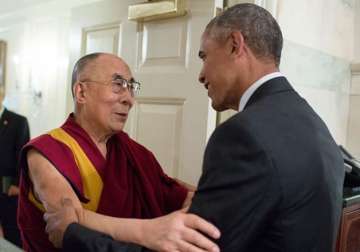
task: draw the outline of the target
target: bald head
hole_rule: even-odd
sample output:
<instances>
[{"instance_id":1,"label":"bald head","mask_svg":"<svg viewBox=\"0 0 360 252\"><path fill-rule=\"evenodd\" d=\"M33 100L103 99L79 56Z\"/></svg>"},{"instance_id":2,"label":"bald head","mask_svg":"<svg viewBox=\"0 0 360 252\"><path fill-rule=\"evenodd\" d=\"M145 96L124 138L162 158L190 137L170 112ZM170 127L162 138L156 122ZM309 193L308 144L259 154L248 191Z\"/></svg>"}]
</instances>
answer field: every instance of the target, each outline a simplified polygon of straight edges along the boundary
<instances>
[{"instance_id":1,"label":"bald head","mask_svg":"<svg viewBox=\"0 0 360 252\"><path fill-rule=\"evenodd\" d=\"M99 74L101 74L98 69L101 64L101 59L115 59L120 61L123 65L124 69L126 69L126 71L130 71L130 70L127 64L120 58L115 55L106 53L93 53L84 56L79 59L75 64L72 75L71 87L73 98L74 96L74 87L76 83L77 82L85 78L93 77Z\"/></svg>"}]
</instances>

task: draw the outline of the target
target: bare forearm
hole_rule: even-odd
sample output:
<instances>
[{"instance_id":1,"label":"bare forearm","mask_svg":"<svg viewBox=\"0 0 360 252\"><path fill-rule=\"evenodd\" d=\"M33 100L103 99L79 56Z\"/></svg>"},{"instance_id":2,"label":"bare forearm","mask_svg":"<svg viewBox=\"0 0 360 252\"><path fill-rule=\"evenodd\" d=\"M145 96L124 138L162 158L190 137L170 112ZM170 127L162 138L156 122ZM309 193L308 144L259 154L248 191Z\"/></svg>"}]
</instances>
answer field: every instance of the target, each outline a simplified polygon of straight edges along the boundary
<instances>
[{"instance_id":1,"label":"bare forearm","mask_svg":"<svg viewBox=\"0 0 360 252\"><path fill-rule=\"evenodd\" d=\"M143 242L143 234L142 230L144 224L147 220L138 219L118 218L102 215L88 210L83 210L83 216L79 220L80 224L97 231L102 232L109 235L114 239L119 241L128 242L144 245Z\"/></svg>"}]
</instances>

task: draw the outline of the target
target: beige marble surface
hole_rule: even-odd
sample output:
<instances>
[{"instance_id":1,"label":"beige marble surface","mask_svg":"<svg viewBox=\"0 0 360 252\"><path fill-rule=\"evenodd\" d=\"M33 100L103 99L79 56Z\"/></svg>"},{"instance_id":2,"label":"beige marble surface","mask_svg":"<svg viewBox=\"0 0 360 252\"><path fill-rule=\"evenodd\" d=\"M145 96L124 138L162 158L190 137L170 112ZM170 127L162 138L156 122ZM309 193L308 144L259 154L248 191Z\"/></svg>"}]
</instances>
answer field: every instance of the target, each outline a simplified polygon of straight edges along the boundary
<instances>
[{"instance_id":1,"label":"beige marble surface","mask_svg":"<svg viewBox=\"0 0 360 252\"><path fill-rule=\"evenodd\" d=\"M0 237L0 252L21 252L24 251L20 249L11 243L4 239Z\"/></svg>"}]
</instances>

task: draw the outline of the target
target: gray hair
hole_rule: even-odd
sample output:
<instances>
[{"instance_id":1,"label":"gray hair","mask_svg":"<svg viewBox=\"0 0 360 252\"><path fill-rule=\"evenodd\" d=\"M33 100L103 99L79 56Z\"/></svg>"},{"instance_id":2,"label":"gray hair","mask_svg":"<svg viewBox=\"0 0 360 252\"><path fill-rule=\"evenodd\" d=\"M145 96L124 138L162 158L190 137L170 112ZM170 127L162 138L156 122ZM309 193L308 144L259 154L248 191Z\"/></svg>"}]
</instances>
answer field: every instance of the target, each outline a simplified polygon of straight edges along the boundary
<instances>
[{"instance_id":1,"label":"gray hair","mask_svg":"<svg viewBox=\"0 0 360 252\"><path fill-rule=\"evenodd\" d=\"M71 89L73 97L74 97L74 86L78 80L78 79L80 75L86 68L89 64L90 63L97 59L100 56L104 54L105 53L94 53L83 56L79 59L75 64L72 74Z\"/></svg>"},{"instance_id":2,"label":"gray hair","mask_svg":"<svg viewBox=\"0 0 360 252\"><path fill-rule=\"evenodd\" d=\"M218 42L224 42L228 37L232 31L236 30L241 32L247 45L257 58L261 58L274 60L277 67L280 63L283 40L282 34L279 25L270 13L262 7L252 4L246 3L248 4L238 4L228 9L221 14L210 21L205 30L207 34L214 37Z\"/></svg>"}]
</instances>

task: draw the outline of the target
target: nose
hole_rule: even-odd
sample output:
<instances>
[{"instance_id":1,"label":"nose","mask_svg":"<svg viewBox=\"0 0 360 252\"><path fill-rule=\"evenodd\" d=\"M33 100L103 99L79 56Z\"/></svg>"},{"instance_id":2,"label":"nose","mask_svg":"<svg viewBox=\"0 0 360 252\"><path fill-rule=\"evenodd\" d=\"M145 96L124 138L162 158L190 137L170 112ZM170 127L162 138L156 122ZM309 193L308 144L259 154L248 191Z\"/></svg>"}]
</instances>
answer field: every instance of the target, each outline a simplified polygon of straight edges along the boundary
<instances>
[{"instance_id":1,"label":"nose","mask_svg":"<svg viewBox=\"0 0 360 252\"><path fill-rule=\"evenodd\" d=\"M202 69L199 74L199 75L198 79L200 83L205 83L205 79L206 81L205 77L203 69Z\"/></svg>"},{"instance_id":2,"label":"nose","mask_svg":"<svg viewBox=\"0 0 360 252\"><path fill-rule=\"evenodd\" d=\"M129 106L129 109L132 107L135 101L135 99L133 95L130 90L127 89L123 94L123 96L121 98L121 103L125 105Z\"/></svg>"}]
</instances>

